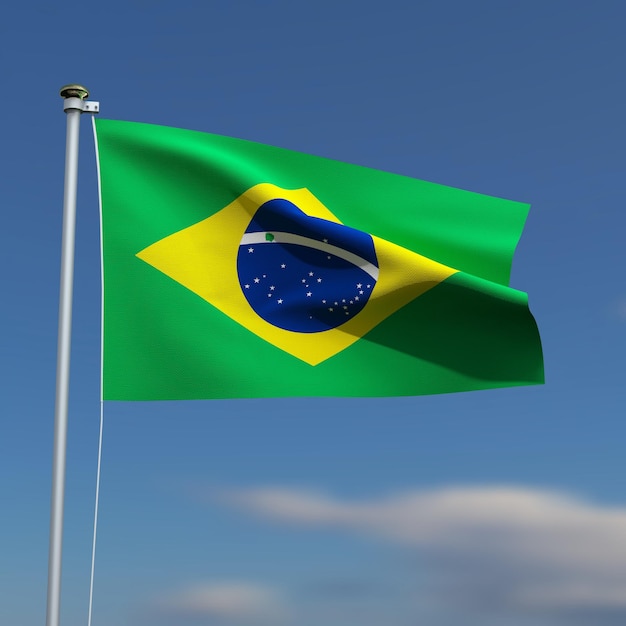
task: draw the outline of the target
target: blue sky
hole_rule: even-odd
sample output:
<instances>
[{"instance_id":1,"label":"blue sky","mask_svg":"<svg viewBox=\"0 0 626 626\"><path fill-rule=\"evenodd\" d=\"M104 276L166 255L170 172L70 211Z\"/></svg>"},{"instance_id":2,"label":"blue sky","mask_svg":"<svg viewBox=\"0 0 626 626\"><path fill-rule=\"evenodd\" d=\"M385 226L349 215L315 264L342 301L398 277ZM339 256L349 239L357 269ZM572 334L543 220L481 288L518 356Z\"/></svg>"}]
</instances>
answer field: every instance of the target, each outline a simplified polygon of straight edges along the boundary
<instances>
[{"instance_id":1,"label":"blue sky","mask_svg":"<svg viewBox=\"0 0 626 626\"><path fill-rule=\"evenodd\" d=\"M0 25L3 66L1 203L3 284L1 373L3 429L0 439L0 623L21 626L41 625L45 615L65 125L58 89L67 82L82 81L101 104L101 117L157 123L239 137L529 203L533 206L513 264L512 286L527 292L542 335L546 368L546 386L428 397L385 399L299 399L107 404L93 624L128 626L361 626L458 625L539 626L623 624L626 617L626 514L624 444L626 306L623 189L625 147L623 3L617 1L441 2L269 2L114 1L83 6L32 2L5 7ZM89 119L82 117L62 607L62 625L86 623L99 413L99 236L95 159Z\"/></svg>"}]
</instances>

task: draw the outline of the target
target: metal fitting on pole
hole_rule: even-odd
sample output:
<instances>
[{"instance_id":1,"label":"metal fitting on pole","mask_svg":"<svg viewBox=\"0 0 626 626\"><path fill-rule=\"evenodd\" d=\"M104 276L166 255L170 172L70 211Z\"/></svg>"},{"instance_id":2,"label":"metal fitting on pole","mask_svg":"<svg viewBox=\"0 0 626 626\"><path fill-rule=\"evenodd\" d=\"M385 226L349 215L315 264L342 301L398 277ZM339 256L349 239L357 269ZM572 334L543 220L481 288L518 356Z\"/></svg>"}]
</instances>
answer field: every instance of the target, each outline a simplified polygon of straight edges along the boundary
<instances>
[{"instance_id":1,"label":"metal fitting on pole","mask_svg":"<svg viewBox=\"0 0 626 626\"><path fill-rule=\"evenodd\" d=\"M61 88L60 92L60 96L64 98L64 109L67 113L68 110L78 110L82 112L95 113L99 113L99 102L93 102L85 100L89 97L89 92L84 86L77 84L68 84Z\"/></svg>"}]
</instances>

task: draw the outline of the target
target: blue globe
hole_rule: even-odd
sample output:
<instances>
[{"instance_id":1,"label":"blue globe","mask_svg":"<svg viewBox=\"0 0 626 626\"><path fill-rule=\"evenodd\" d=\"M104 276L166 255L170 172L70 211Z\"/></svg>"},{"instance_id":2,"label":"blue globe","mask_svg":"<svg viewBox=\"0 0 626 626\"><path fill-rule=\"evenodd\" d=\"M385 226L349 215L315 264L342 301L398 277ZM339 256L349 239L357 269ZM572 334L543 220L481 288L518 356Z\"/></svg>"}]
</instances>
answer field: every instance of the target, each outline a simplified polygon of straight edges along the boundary
<instances>
[{"instance_id":1,"label":"blue globe","mask_svg":"<svg viewBox=\"0 0 626 626\"><path fill-rule=\"evenodd\" d=\"M307 215L292 202L282 199L275 199L265 203L257 210L241 241L237 258L237 271L242 292L255 312L268 323L286 330L305 333L322 332L342 325L359 313L367 303L378 278L378 264L372 238L369 234L332 222Z\"/></svg>"}]
</instances>

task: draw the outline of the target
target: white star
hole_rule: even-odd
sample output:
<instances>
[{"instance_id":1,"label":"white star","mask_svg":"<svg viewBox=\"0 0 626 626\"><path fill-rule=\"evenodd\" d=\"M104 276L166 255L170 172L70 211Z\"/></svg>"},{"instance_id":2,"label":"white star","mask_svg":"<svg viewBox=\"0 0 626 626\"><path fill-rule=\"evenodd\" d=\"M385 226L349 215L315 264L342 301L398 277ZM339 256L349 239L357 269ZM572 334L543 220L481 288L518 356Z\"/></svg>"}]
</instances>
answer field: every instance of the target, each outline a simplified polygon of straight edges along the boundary
<instances>
[{"instance_id":1,"label":"white star","mask_svg":"<svg viewBox=\"0 0 626 626\"><path fill-rule=\"evenodd\" d=\"M334 310L331 306L330 308L329 306L328 311L333 312Z\"/></svg>"},{"instance_id":2,"label":"white star","mask_svg":"<svg viewBox=\"0 0 626 626\"><path fill-rule=\"evenodd\" d=\"M312 291L311 293L310 291L306 293L307 298L308 297L311 297L312 295Z\"/></svg>"},{"instance_id":3,"label":"white star","mask_svg":"<svg viewBox=\"0 0 626 626\"><path fill-rule=\"evenodd\" d=\"M308 275L311 276L315 275L314 274L311 270Z\"/></svg>"},{"instance_id":4,"label":"white star","mask_svg":"<svg viewBox=\"0 0 626 626\"><path fill-rule=\"evenodd\" d=\"M344 305L343 308L345 310L347 310L348 307Z\"/></svg>"},{"instance_id":5,"label":"white star","mask_svg":"<svg viewBox=\"0 0 626 626\"><path fill-rule=\"evenodd\" d=\"M272 297L273 294L272 293L268 293L267 295L268 297Z\"/></svg>"},{"instance_id":6,"label":"white star","mask_svg":"<svg viewBox=\"0 0 626 626\"><path fill-rule=\"evenodd\" d=\"M347 311L344 313L347 315L349 315L349 312Z\"/></svg>"},{"instance_id":7,"label":"white star","mask_svg":"<svg viewBox=\"0 0 626 626\"><path fill-rule=\"evenodd\" d=\"M329 259L330 261L331 257L330 254L329 256L328 254L327 259Z\"/></svg>"},{"instance_id":8,"label":"white star","mask_svg":"<svg viewBox=\"0 0 626 626\"><path fill-rule=\"evenodd\" d=\"M306 279L302 279L302 281L300 282L305 283L306 281Z\"/></svg>"},{"instance_id":9,"label":"white star","mask_svg":"<svg viewBox=\"0 0 626 626\"><path fill-rule=\"evenodd\" d=\"M346 301L346 299L342 299L342 303L345 303Z\"/></svg>"},{"instance_id":10,"label":"white star","mask_svg":"<svg viewBox=\"0 0 626 626\"><path fill-rule=\"evenodd\" d=\"M265 278L267 277L266 274L263 274L262 277Z\"/></svg>"},{"instance_id":11,"label":"white star","mask_svg":"<svg viewBox=\"0 0 626 626\"><path fill-rule=\"evenodd\" d=\"M354 301L352 300L351 299L349 303L351 304L354 304Z\"/></svg>"},{"instance_id":12,"label":"white star","mask_svg":"<svg viewBox=\"0 0 626 626\"><path fill-rule=\"evenodd\" d=\"M363 286L361 285L363 284L359 283L356 285L357 289L359 289Z\"/></svg>"},{"instance_id":13,"label":"white star","mask_svg":"<svg viewBox=\"0 0 626 626\"><path fill-rule=\"evenodd\" d=\"M320 283L322 282L322 278L317 278L317 282Z\"/></svg>"},{"instance_id":14,"label":"white star","mask_svg":"<svg viewBox=\"0 0 626 626\"><path fill-rule=\"evenodd\" d=\"M257 276L255 279L254 277L254 282L257 283L261 282L260 281L260 280Z\"/></svg>"},{"instance_id":15,"label":"white star","mask_svg":"<svg viewBox=\"0 0 626 626\"><path fill-rule=\"evenodd\" d=\"M271 291L275 290L275 286L271 285L273 286L270 286L270 290L273 290Z\"/></svg>"},{"instance_id":16,"label":"white star","mask_svg":"<svg viewBox=\"0 0 626 626\"><path fill-rule=\"evenodd\" d=\"M283 302L283 300L282 299L278 299L277 302L278 304L282 304Z\"/></svg>"},{"instance_id":17,"label":"white star","mask_svg":"<svg viewBox=\"0 0 626 626\"><path fill-rule=\"evenodd\" d=\"M326 304L326 300L324 298L322 301L323 304Z\"/></svg>"},{"instance_id":18,"label":"white star","mask_svg":"<svg viewBox=\"0 0 626 626\"><path fill-rule=\"evenodd\" d=\"M328 243L328 239L326 238L324 238L323 241L324 243Z\"/></svg>"},{"instance_id":19,"label":"white star","mask_svg":"<svg viewBox=\"0 0 626 626\"><path fill-rule=\"evenodd\" d=\"M372 287L371 286L369 283L367 286L368 289Z\"/></svg>"},{"instance_id":20,"label":"white star","mask_svg":"<svg viewBox=\"0 0 626 626\"><path fill-rule=\"evenodd\" d=\"M364 293L363 289L362 291L361 289L359 292L360 295L363 295Z\"/></svg>"},{"instance_id":21,"label":"white star","mask_svg":"<svg viewBox=\"0 0 626 626\"><path fill-rule=\"evenodd\" d=\"M253 253L254 252L254 248L250 247L249 249L248 247L248 252L251 253Z\"/></svg>"},{"instance_id":22,"label":"white star","mask_svg":"<svg viewBox=\"0 0 626 626\"><path fill-rule=\"evenodd\" d=\"M284 264L281 264L281 268L283 269L286 268L286 264L282 263Z\"/></svg>"},{"instance_id":23,"label":"white star","mask_svg":"<svg viewBox=\"0 0 626 626\"><path fill-rule=\"evenodd\" d=\"M359 301L359 297L357 296L355 296L354 300L357 301Z\"/></svg>"},{"instance_id":24,"label":"white star","mask_svg":"<svg viewBox=\"0 0 626 626\"><path fill-rule=\"evenodd\" d=\"M245 289L249 289L250 285L248 284L246 284L244 285Z\"/></svg>"}]
</instances>

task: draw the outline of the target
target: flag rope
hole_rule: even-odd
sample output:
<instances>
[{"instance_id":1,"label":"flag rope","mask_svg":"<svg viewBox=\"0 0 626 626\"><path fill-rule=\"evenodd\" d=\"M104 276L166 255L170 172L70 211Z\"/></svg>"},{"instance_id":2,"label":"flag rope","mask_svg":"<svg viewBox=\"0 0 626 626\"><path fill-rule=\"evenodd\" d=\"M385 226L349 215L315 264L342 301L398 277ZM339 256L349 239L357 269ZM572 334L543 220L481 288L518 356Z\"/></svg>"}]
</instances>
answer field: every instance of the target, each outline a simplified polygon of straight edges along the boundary
<instances>
[{"instance_id":1,"label":"flag rope","mask_svg":"<svg viewBox=\"0 0 626 626\"><path fill-rule=\"evenodd\" d=\"M101 307L100 328L100 418L95 497L92 547L88 615L88 626L91 626L92 618L96 547L100 484L101 480L101 466L104 419L103 382L104 336L104 275L103 252L102 207L101 195L99 151L94 117L92 117L92 127L96 160L98 197L99 201L100 250Z\"/></svg>"},{"instance_id":2,"label":"flag rope","mask_svg":"<svg viewBox=\"0 0 626 626\"><path fill-rule=\"evenodd\" d=\"M95 504L92 547L91 564L89 597L88 620L88 626L91 626L92 616L94 579L97 531L97 527L99 506L99 498L101 471L102 443L103 437L104 411L104 403L102 399L100 402L100 426L99 433L98 456L96 481Z\"/></svg>"}]
</instances>

